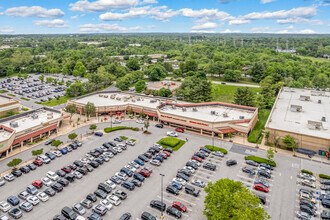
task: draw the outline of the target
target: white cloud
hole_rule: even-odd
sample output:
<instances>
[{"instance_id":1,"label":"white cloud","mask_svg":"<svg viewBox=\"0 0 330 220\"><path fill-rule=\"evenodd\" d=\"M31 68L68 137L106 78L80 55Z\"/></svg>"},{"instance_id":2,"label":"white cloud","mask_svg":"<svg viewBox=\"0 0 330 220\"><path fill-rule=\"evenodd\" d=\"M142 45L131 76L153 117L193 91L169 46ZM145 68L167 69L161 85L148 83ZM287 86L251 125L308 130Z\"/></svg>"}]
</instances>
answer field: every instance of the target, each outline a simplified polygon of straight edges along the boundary
<instances>
[{"instance_id":1,"label":"white cloud","mask_svg":"<svg viewBox=\"0 0 330 220\"><path fill-rule=\"evenodd\" d=\"M78 19L79 16L77 15L73 16L69 17L72 19Z\"/></svg>"},{"instance_id":2,"label":"white cloud","mask_svg":"<svg viewBox=\"0 0 330 220\"><path fill-rule=\"evenodd\" d=\"M158 20L167 21L168 19L173 17L179 14L179 11L174 11L171 9L167 9L167 6L152 7L150 6L145 6L143 7L134 8L130 9L127 13L115 13L109 12L102 14L99 16L100 20L112 21L117 20L124 20L138 18L149 16L154 19Z\"/></svg>"},{"instance_id":3,"label":"white cloud","mask_svg":"<svg viewBox=\"0 0 330 220\"><path fill-rule=\"evenodd\" d=\"M254 20L273 19L284 19L300 17L301 18L310 18L315 16L316 14L316 6L308 6L306 7L294 8L290 10L283 10L272 12L264 11L266 12L254 12L241 17L247 19Z\"/></svg>"},{"instance_id":4,"label":"white cloud","mask_svg":"<svg viewBox=\"0 0 330 220\"><path fill-rule=\"evenodd\" d=\"M213 30L192 30L191 33L217 33Z\"/></svg>"},{"instance_id":5,"label":"white cloud","mask_svg":"<svg viewBox=\"0 0 330 220\"><path fill-rule=\"evenodd\" d=\"M296 33L300 34L313 34L317 33L313 30L309 29L303 29L305 30L301 30Z\"/></svg>"},{"instance_id":6,"label":"white cloud","mask_svg":"<svg viewBox=\"0 0 330 220\"><path fill-rule=\"evenodd\" d=\"M230 20L229 23L229 25L237 25L246 24L250 23L250 20L238 19L233 19L235 20Z\"/></svg>"},{"instance_id":7,"label":"white cloud","mask_svg":"<svg viewBox=\"0 0 330 220\"><path fill-rule=\"evenodd\" d=\"M206 23L201 24L197 24L191 28L193 29L191 30L200 30L213 29L217 27L217 24L212 22L208 22Z\"/></svg>"},{"instance_id":8,"label":"white cloud","mask_svg":"<svg viewBox=\"0 0 330 220\"><path fill-rule=\"evenodd\" d=\"M254 33L263 33L269 31L270 28L268 27L253 27L255 28L251 28L251 31Z\"/></svg>"},{"instance_id":9,"label":"white cloud","mask_svg":"<svg viewBox=\"0 0 330 220\"><path fill-rule=\"evenodd\" d=\"M56 19L54 20L41 20L33 21L36 26L46 27L51 28L67 28L68 26L67 27L67 22L60 19Z\"/></svg>"},{"instance_id":10,"label":"white cloud","mask_svg":"<svg viewBox=\"0 0 330 220\"><path fill-rule=\"evenodd\" d=\"M286 34L290 33L289 30L282 30L275 33L279 34Z\"/></svg>"},{"instance_id":11,"label":"white cloud","mask_svg":"<svg viewBox=\"0 0 330 220\"><path fill-rule=\"evenodd\" d=\"M138 30L144 29L141 26L131 27L130 28L122 27L117 24L86 24L78 26L80 27L80 31L86 33L106 32L124 32Z\"/></svg>"},{"instance_id":12,"label":"white cloud","mask_svg":"<svg viewBox=\"0 0 330 220\"><path fill-rule=\"evenodd\" d=\"M3 26L5 27L0 27L0 34L7 34L14 33L14 29L13 28L8 26Z\"/></svg>"},{"instance_id":13,"label":"white cloud","mask_svg":"<svg viewBox=\"0 0 330 220\"><path fill-rule=\"evenodd\" d=\"M184 8L180 10L182 16L192 18L199 18L201 22L202 21L219 20L225 20L232 19L235 17L229 16L231 15L226 12L222 11L218 11L218 9L206 9L194 10L190 8Z\"/></svg>"},{"instance_id":14,"label":"white cloud","mask_svg":"<svg viewBox=\"0 0 330 220\"><path fill-rule=\"evenodd\" d=\"M264 4L276 1L277 0L261 0L261 3Z\"/></svg>"},{"instance_id":15,"label":"white cloud","mask_svg":"<svg viewBox=\"0 0 330 220\"><path fill-rule=\"evenodd\" d=\"M156 25L150 25L146 27L150 28L156 28L158 26Z\"/></svg>"},{"instance_id":16,"label":"white cloud","mask_svg":"<svg viewBox=\"0 0 330 220\"><path fill-rule=\"evenodd\" d=\"M115 9L119 9L126 10L130 8L134 7L139 4L139 0L99 0L91 2L87 0L81 0L70 4L70 10L74 11L89 12L102 12L111 10Z\"/></svg>"},{"instance_id":17,"label":"white cloud","mask_svg":"<svg viewBox=\"0 0 330 220\"><path fill-rule=\"evenodd\" d=\"M139 4L156 4L159 2L156 0L144 0Z\"/></svg>"},{"instance_id":18,"label":"white cloud","mask_svg":"<svg viewBox=\"0 0 330 220\"><path fill-rule=\"evenodd\" d=\"M303 18L297 17L298 18L293 18L281 19L277 20L277 23L282 24L293 24L302 23L306 23L314 25L323 25L323 22L320 20L311 20Z\"/></svg>"},{"instance_id":19,"label":"white cloud","mask_svg":"<svg viewBox=\"0 0 330 220\"><path fill-rule=\"evenodd\" d=\"M228 3L232 1L236 1L234 0L218 0L218 2L223 3Z\"/></svg>"},{"instance_id":20,"label":"white cloud","mask_svg":"<svg viewBox=\"0 0 330 220\"><path fill-rule=\"evenodd\" d=\"M16 7L7 9L3 14L13 17L31 17L50 18L57 18L62 17L64 16L64 12L62 10L58 9L50 9L48 10L39 6L35 6L29 7L24 6L20 7Z\"/></svg>"},{"instance_id":21,"label":"white cloud","mask_svg":"<svg viewBox=\"0 0 330 220\"><path fill-rule=\"evenodd\" d=\"M239 33L242 31L237 30L233 30L233 31L229 29L227 29L222 32L223 33Z\"/></svg>"}]
</instances>

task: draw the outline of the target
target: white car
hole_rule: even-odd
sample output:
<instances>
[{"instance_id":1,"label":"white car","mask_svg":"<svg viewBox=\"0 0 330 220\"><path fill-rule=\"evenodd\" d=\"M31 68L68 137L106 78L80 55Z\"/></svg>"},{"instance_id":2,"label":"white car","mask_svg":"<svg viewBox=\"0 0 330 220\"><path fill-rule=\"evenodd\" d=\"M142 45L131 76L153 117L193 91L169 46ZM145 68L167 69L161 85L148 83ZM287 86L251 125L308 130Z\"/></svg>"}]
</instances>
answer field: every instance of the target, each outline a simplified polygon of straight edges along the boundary
<instances>
[{"instance_id":1,"label":"white car","mask_svg":"<svg viewBox=\"0 0 330 220\"><path fill-rule=\"evenodd\" d=\"M172 182L175 182L180 184L184 186L184 184L185 186L187 182L181 178L174 177L176 178L173 178Z\"/></svg>"},{"instance_id":2,"label":"white car","mask_svg":"<svg viewBox=\"0 0 330 220\"><path fill-rule=\"evenodd\" d=\"M126 168L132 171L132 172L136 172L137 169L134 167L128 164L129 165L125 165L125 169Z\"/></svg>"},{"instance_id":3,"label":"white car","mask_svg":"<svg viewBox=\"0 0 330 220\"><path fill-rule=\"evenodd\" d=\"M104 199L100 201L100 204L107 208L109 211L113 206L110 202L110 201L106 199Z\"/></svg>"},{"instance_id":4,"label":"white car","mask_svg":"<svg viewBox=\"0 0 330 220\"><path fill-rule=\"evenodd\" d=\"M108 197L107 195L107 200L112 204L116 206L118 206L121 202L119 198L117 196L113 195L109 195Z\"/></svg>"},{"instance_id":5,"label":"white car","mask_svg":"<svg viewBox=\"0 0 330 220\"><path fill-rule=\"evenodd\" d=\"M150 164L157 166L160 166L161 164L162 163L158 160L154 160L156 159L152 160L151 159Z\"/></svg>"},{"instance_id":6,"label":"white car","mask_svg":"<svg viewBox=\"0 0 330 220\"><path fill-rule=\"evenodd\" d=\"M224 157L224 153L223 153L219 151L214 151L213 150L212 155L222 157Z\"/></svg>"},{"instance_id":7,"label":"white car","mask_svg":"<svg viewBox=\"0 0 330 220\"><path fill-rule=\"evenodd\" d=\"M137 120L136 123L140 124L144 124L144 120Z\"/></svg>"},{"instance_id":8,"label":"white car","mask_svg":"<svg viewBox=\"0 0 330 220\"><path fill-rule=\"evenodd\" d=\"M12 174L10 173L6 175L5 174L4 179L9 182L10 182L14 180L15 178L16 177Z\"/></svg>"},{"instance_id":9,"label":"white car","mask_svg":"<svg viewBox=\"0 0 330 220\"><path fill-rule=\"evenodd\" d=\"M133 161L132 161L128 163L130 165L137 169L141 166L140 165Z\"/></svg>"},{"instance_id":10,"label":"white car","mask_svg":"<svg viewBox=\"0 0 330 220\"><path fill-rule=\"evenodd\" d=\"M136 145L135 144L135 142L130 140L129 141L128 140L126 144L132 146Z\"/></svg>"},{"instance_id":11,"label":"white car","mask_svg":"<svg viewBox=\"0 0 330 220\"><path fill-rule=\"evenodd\" d=\"M192 180L191 184L194 185L198 186L199 187L204 188L206 186L205 182L201 181L203 180L197 179L193 179L195 180Z\"/></svg>"},{"instance_id":12,"label":"white car","mask_svg":"<svg viewBox=\"0 0 330 220\"><path fill-rule=\"evenodd\" d=\"M182 168L188 170L193 174L194 172L195 174L195 169L189 166L186 166Z\"/></svg>"},{"instance_id":13,"label":"white car","mask_svg":"<svg viewBox=\"0 0 330 220\"><path fill-rule=\"evenodd\" d=\"M127 180L128 176L124 173L122 172L119 172L115 173L116 176L122 180L125 180L123 181Z\"/></svg>"},{"instance_id":14,"label":"white car","mask_svg":"<svg viewBox=\"0 0 330 220\"><path fill-rule=\"evenodd\" d=\"M77 216L76 220L86 220L86 218L82 216Z\"/></svg>"},{"instance_id":15,"label":"white car","mask_svg":"<svg viewBox=\"0 0 330 220\"><path fill-rule=\"evenodd\" d=\"M43 155L39 155L38 158L40 160L44 163L47 164L51 162L51 161L47 156Z\"/></svg>"},{"instance_id":16,"label":"white car","mask_svg":"<svg viewBox=\"0 0 330 220\"><path fill-rule=\"evenodd\" d=\"M106 180L104 183L108 185L112 188L112 190L116 188L116 184L112 181L110 180Z\"/></svg>"},{"instance_id":17,"label":"white car","mask_svg":"<svg viewBox=\"0 0 330 220\"><path fill-rule=\"evenodd\" d=\"M48 171L46 175L48 178L54 181L55 181L59 180L59 176L54 172L52 171Z\"/></svg>"},{"instance_id":18,"label":"white car","mask_svg":"<svg viewBox=\"0 0 330 220\"><path fill-rule=\"evenodd\" d=\"M167 131L167 136L174 137L178 137L178 134L177 133L173 131L169 131L168 133Z\"/></svg>"},{"instance_id":19,"label":"white car","mask_svg":"<svg viewBox=\"0 0 330 220\"><path fill-rule=\"evenodd\" d=\"M115 156L110 152L104 152L103 155L108 157L111 158Z\"/></svg>"},{"instance_id":20,"label":"white car","mask_svg":"<svg viewBox=\"0 0 330 220\"><path fill-rule=\"evenodd\" d=\"M316 186L315 182L312 181L307 179L301 179L300 182L302 186L307 186L312 188L316 188Z\"/></svg>"},{"instance_id":21,"label":"white car","mask_svg":"<svg viewBox=\"0 0 330 220\"><path fill-rule=\"evenodd\" d=\"M47 196L44 192L40 192L37 194L37 198L43 202L45 202L49 200L48 194Z\"/></svg>"},{"instance_id":22,"label":"white car","mask_svg":"<svg viewBox=\"0 0 330 220\"><path fill-rule=\"evenodd\" d=\"M155 144L154 142L153 147L156 147L160 149L161 150L163 150L163 148L160 144L156 143Z\"/></svg>"},{"instance_id":23,"label":"white car","mask_svg":"<svg viewBox=\"0 0 330 220\"><path fill-rule=\"evenodd\" d=\"M45 186L51 186L53 182L49 179L51 178L46 177L42 177L44 178L41 178L41 180Z\"/></svg>"},{"instance_id":24,"label":"white car","mask_svg":"<svg viewBox=\"0 0 330 220\"><path fill-rule=\"evenodd\" d=\"M0 186L6 185L5 184L5 180L4 179L0 177Z\"/></svg>"},{"instance_id":25,"label":"white car","mask_svg":"<svg viewBox=\"0 0 330 220\"><path fill-rule=\"evenodd\" d=\"M91 162L89 161L91 160L87 157L83 157L85 158L80 159L81 162L86 164L87 163Z\"/></svg>"},{"instance_id":26,"label":"white car","mask_svg":"<svg viewBox=\"0 0 330 220\"><path fill-rule=\"evenodd\" d=\"M0 209L2 212L6 212L11 209L11 207L7 202L3 201L1 202L0 203Z\"/></svg>"},{"instance_id":27,"label":"white car","mask_svg":"<svg viewBox=\"0 0 330 220\"><path fill-rule=\"evenodd\" d=\"M113 149L114 149L119 153L123 152L122 151L122 148L118 147L113 147Z\"/></svg>"},{"instance_id":28,"label":"white car","mask_svg":"<svg viewBox=\"0 0 330 220\"><path fill-rule=\"evenodd\" d=\"M34 196L31 196L27 197L26 201L30 203L34 206L38 205L40 201L38 198L39 197Z\"/></svg>"},{"instance_id":29,"label":"white car","mask_svg":"<svg viewBox=\"0 0 330 220\"><path fill-rule=\"evenodd\" d=\"M77 171L74 171L73 173L75 177L75 178L80 179L83 177L83 176L84 175Z\"/></svg>"},{"instance_id":30,"label":"white car","mask_svg":"<svg viewBox=\"0 0 330 220\"><path fill-rule=\"evenodd\" d=\"M116 120L112 123L115 124L120 124L122 122L120 120Z\"/></svg>"},{"instance_id":31,"label":"white car","mask_svg":"<svg viewBox=\"0 0 330 220\"><path fill-rule=\"evenodd\" d=\"M54 151L53 154L57 157L61 157L62 155L63 154L59 151Z\"/></svg>"}]
</instances>

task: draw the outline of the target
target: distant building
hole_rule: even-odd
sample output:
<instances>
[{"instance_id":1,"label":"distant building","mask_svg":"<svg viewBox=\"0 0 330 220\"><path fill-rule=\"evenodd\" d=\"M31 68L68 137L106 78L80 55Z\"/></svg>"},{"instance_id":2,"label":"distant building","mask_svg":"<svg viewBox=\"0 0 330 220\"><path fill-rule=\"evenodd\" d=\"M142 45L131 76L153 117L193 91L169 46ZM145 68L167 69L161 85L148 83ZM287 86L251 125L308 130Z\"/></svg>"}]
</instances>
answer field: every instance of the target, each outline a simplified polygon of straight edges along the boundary
<instances>
[{"instance_id":1,"label":"distant building","mask_svg":"<svg viewBox=\"0 0 330 220\"><path fill-rule=\"evenodd\" d=\"M98 45L103 43L105 42L98 42L92 41L90 42L77 42L80 44L95 45Z\"/></svg>"},{"instance_id":2,"label":"distant building","mask_svg":"<svg viewBox=\"0 0 330 220\"><path fill-rule=\"evenodd\" d=\"M330 59L330 55L326 54L325 55L324 53L323 58L328 59Z\"/></svg>"},{"instance_id":3,"label":"distant building","mask_svg":"<svg viewBox=\"0 0 330 220\"><path fill-rule=\"evenodd\" d=\"M14 113L18 113L21 107L21 105L19 101L15 99L5 95L0 94L0 117L5 116L8 111L13 111Z\"/></svg>"},{"instance_id":4,"label":"distant building","mask_svg":"<svg viewBox=\"0 0 330 220\"><path fill-rule=\"evenodd\" d=\"M276 49L277 52L282 53L286 53L295 54L296 52L296 50L294 49Z\"/></svg>"},{"instance_id":5,"label":"distant building","mask_svg":"<svg viewBox=\"0 0 330 220\"><path fill-rule=\"evenodd\" d=\"M287 135L289 135L297 141L299 149L305 150L309 150L318 154L323 154L330 151L330 93L325 91L320 91L305 89L283 88L278 95L265 127L266 132L270 132L269 142L273 142L274 138L280 138L280 144L284 146L282 139Z\"/></svg>"},{"instance_id":6,"label":"distant building","mask_svg":"<svg viewBox=\"0 0 330 220\"><path fill-rule=\"evenodd\" d=\"M128 44L128 46L132 46L141 47L141 44L135 43L133 44Z\"/></svg>"}]
</instances>

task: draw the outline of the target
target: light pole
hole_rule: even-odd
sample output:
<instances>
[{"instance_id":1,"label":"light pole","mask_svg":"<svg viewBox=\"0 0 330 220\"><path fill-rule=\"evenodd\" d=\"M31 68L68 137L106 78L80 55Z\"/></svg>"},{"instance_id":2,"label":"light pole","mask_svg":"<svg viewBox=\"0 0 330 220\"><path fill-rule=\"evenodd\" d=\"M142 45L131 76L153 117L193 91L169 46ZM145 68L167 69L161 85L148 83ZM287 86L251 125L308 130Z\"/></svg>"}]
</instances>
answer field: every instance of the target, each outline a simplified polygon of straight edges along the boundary
<instances>
[{"instance_id":1,"label":"light pole","mask_svg":"<svg viewBox=\"0 0 330 220\"><path fill-rule=\"evenodd\" d=\"M165 175L161 173L160 172L161 180L161 201L163 204L163 178ZM163 209L161 209L161 219L163 219L164 218L163 213Z\"/></svg>"},{"instance_id":2,"label":"light pole","mask_svg":"<svg viewBox=\"0 0 330 220\"><path fill-rule=\"evenodd\" d=\"M214 130L214 124L218 117L220 117L220 115L219 115L213 120L212 125L212 150L214 146L214 133L213 128Z\"/></svg>"}]
</instances>

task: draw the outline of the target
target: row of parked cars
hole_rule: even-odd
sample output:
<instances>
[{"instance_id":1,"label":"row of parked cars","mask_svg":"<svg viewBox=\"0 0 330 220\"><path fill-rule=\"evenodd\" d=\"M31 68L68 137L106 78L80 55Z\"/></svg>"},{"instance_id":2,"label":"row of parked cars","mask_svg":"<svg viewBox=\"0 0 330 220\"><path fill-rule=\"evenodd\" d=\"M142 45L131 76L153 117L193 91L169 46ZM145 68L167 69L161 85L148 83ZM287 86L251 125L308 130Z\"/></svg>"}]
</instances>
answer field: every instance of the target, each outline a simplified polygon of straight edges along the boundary
<instances>
[{"instance_id":1,"label":"row of parked cars","mask_svg":"<svg viewBox=\"0 0 330 220\"><path fill-rule=\"evenodd\" d=\"M298 181L302 186L306 186L311 189L305 188L300 188L299 193L299 204L300 210L296 212L298 218L303 219L314 219L315 216L317 216L317 200L314 189L316 188L316 179L313 175L306 173L298 173ZM330 180L326 179L321 179L319 188L322 190L319 194L318 192L319 198L323 207L330 209ZM323 210L323 212L319 214L322 219L330 219L330 210L328 211Z\"/></svg>"}]
</instances>

